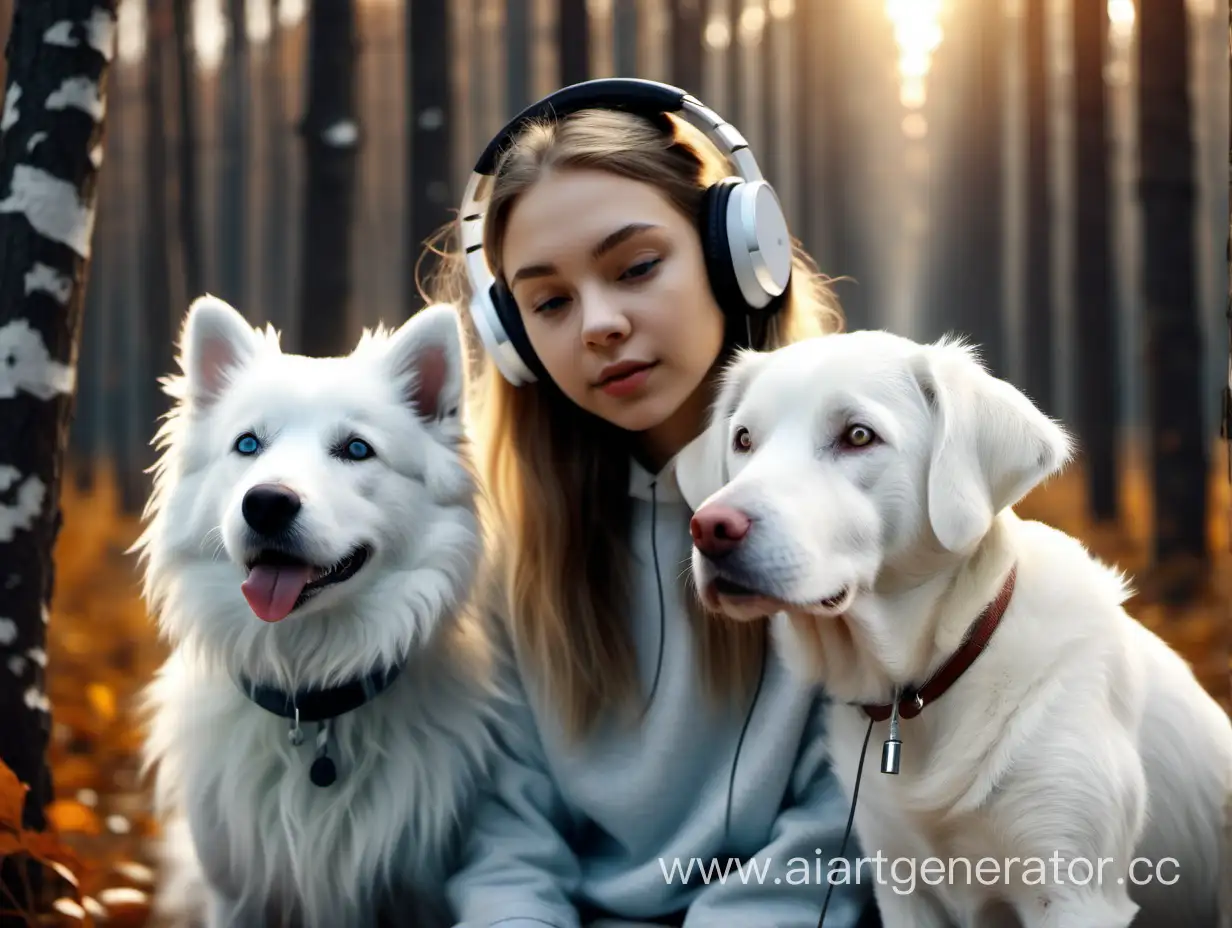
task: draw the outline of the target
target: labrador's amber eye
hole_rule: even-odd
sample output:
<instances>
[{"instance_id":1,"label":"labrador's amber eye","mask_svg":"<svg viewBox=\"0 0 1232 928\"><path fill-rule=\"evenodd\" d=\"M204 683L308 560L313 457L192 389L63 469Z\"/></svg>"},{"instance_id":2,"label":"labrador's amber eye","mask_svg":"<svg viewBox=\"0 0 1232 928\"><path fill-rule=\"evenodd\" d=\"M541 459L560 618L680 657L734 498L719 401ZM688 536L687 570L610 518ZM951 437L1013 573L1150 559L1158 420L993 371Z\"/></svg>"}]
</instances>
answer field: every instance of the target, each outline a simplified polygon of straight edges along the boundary
<instances>
[{"instance_id":1,"label":"labrador's amber eye","mask_svg":"<svg viewBox=\"0 0 1232 928\"><path fill-rule=\"evenodd\" d=\"M878 438L871 428L860 424L856 424L849 427L845 432L843 438L844 443L850 447L859 448L867 446L871 444Z\"/></svg>"},{"instance_id":2,"label":"labrador's amber eye","mask_svg":"<svg viewBox=\"0 0 1232 928\"><path fill-rule=\"evenodd\" d=\"M747 428L741 426L736 429L733 436L733 449L738 453L744 453L749 451L752 446L751 434Z\"/></svg>"}]
</instances>

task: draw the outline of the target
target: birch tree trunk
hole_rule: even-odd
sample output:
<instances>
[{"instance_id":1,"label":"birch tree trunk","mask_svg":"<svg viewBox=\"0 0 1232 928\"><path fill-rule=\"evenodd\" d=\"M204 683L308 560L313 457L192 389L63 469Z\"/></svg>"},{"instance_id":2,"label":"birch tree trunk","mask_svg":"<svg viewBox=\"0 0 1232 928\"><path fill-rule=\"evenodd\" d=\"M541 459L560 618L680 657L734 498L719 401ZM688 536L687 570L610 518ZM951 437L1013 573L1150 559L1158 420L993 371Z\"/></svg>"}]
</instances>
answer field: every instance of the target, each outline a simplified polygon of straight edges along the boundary
<instances>
[{"instance_id":1,"label":"birch tree trunk","mask_svg":"<svg viewBox=\"0 0 1232 928\"><path fill-rule=\"evenodd\" d=\"M45 690L46 626L54 582L52 554L61 520L59 501L64 458L74 409L79 334L90 260L99 168L102 164L107 76L116 45L116 0L18 0L7 50L7 81L0 129L0 589L0 757L30 789L23 814L25 827L43 829L52 787L46 756L51 717ZM8 885L24 900L20 878Z\"/></svg>"},{"instance_id":2,"label":"birch tree trunk","mask_svg":"<svg viewBox=\"0 0 1232 928\"><path fill-rule=\"evenodd\" d=\"M1143 273L1146 335L1144 367L1150 440L1154 519L1154 559L1162 589L1172 600L1184 600L1195 593L1207 555L1206 532L1208 437L1203 421L1202 336L1196 287L1196 255L1193 224L1196 189L1193 162L1192 105L1188 88L1189 28L1186 7L1171 0L1140 0L1139 90L1140 192L1143 214Z\"/></svg>"}]
</instances>

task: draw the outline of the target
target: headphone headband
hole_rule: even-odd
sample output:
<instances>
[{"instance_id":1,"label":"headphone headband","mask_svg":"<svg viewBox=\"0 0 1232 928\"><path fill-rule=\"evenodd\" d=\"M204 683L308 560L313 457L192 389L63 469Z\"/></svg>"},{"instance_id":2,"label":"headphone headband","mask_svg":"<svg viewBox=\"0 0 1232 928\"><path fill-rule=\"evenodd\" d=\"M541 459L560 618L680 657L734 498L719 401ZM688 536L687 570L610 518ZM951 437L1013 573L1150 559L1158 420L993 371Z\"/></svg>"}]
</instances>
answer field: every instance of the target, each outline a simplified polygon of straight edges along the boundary
<instances>
[{"instance_id":1,"label":"headphone headband","mask_svg":"<svg viewBox=\"0 0 1232 928\"><path fill-rule=\"evenodd\" d=\"M473 175L494 176L501 150L528 123L543 119L560 119L589 108L619 110L650 117L664 113L681 114L709 136L719 149L734 162L737 171L745 181L761 180L762 176L744 138L737 130L685 90L668 84L637 78L601 78L567 86L528 106L505 125L487 145L473 168ZM747 157L739 157L740 152L748 153Z\"/></svg>"},{"instance_id":2,"label":"headphone headband","mask_svg":"<svg viewBox=\"0 0 1232 928\"><path fill-rule=\"evenodd\" d=\"M708 137L746 185L755 185L774 201L771 211L778 217L770 226L781 227L782 233L767 233L760 218L767 210L751 198L737 208L740 215L731 228L747 243L742 247L756 251L767 234L778 240L786 234L777 203L742 133L687 91L668 84L639 78L601 78L567 86L530 105L508 122L484 148L468 179L460 211L460 239L473 294L472 316L482 341L507 378L520 383L537 379L502 323L492 312L476 311L475 303L491 305L489 291L496 283L483 249L484 219L492 185L502 151L526 124L540 119L560 119L589 108L618 110L651 117L668 113L681 116ZM767 275L751 265L744 277L757 281ZM790 250L786 268L778 273L789 273ZM779 293L785 286L785 278L777 288Z\"/></svg>"}]
</instances>

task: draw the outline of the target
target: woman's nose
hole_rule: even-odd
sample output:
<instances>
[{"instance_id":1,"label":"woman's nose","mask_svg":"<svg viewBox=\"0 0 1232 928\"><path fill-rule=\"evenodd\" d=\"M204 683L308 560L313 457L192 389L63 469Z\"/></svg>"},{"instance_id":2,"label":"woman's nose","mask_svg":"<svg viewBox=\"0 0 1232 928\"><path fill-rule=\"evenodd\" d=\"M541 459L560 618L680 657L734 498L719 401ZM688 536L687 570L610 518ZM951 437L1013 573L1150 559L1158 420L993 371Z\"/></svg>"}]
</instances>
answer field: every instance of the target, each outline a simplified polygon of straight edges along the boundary
<instances>
[{"instance_id":1,"label":"woman's nose","mask_svg":"<svg viewBox=\"0 0 1232 928\"><path fill-rule=\"evenodd\" d=\"M629 334L630 328L629 318L610 294L592 292L582 297L582 338L587 345L598 347L623 340Z\"/></svg>"}]
</instances>

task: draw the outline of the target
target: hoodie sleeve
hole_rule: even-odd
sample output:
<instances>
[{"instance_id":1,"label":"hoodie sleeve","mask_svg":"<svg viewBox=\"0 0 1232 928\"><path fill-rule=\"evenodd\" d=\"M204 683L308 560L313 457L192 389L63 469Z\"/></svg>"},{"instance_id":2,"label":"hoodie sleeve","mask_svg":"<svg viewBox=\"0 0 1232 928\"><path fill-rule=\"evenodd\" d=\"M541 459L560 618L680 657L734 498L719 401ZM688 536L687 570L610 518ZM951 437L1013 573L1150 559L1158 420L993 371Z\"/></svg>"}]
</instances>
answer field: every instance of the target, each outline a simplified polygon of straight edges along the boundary
<instances>
[{"instance_id":1,"label":"hoodie sleeve","mask_svg":"<svg viewBox=\"0 0 1232 928\"><path fill-rule=\"evenodd\" d=\"M570 900L580 880L577 859L562 834L568 826L568 814L547 765L534 718L506 637L502 635L500 683L504 692L495 739L496 743L490 780L478 799L469 832L464 836L460 866L447 880L446 892L456 920L455 928L579 928L579 916Z\"/></svg>"},{"instance_id":2,"label":"hoodie sleeve","mask_svg":"<svg viewBox=\"0 0 1232 928\"><path fill-rule=\"evenodd\" d=\"M816 928L828 885L825 876L836 868L830 862L839 857L849 811L849 802L831 768L825 741L825 701L819 698L814 703L784 802L772 829L769 842L746 861L743 879L733 866L725 881L706 884L689 907L682 928ZM835 884L826 915L826 928L856 928L873 897L871 881L846 880ZM853 829L844 854L853 873L861 852Z\"/></svg>"}]
</instances>

